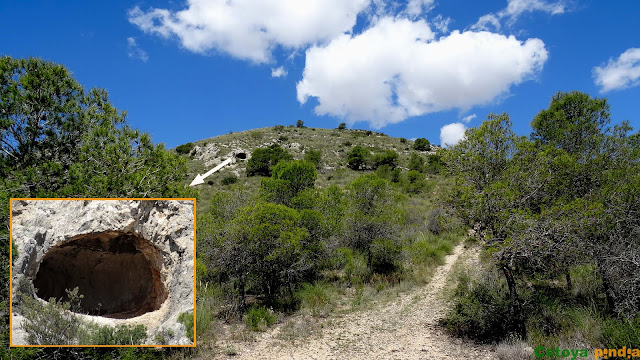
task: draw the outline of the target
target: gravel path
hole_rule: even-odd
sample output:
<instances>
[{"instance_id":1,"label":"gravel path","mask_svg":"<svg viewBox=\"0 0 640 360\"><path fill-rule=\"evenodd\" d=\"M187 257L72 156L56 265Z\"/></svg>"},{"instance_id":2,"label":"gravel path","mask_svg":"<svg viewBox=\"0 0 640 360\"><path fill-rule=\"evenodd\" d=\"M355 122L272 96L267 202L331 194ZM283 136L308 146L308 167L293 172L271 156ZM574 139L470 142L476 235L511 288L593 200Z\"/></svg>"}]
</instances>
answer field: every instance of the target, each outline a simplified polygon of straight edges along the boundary
<instances>
[{"instance_id":1,"label":"gravel path","mask_svg":"<svg viewBox=\"0 0 640 360\"><path fill-rule=\"evenodd\" d=\"M329 322L320 330L308 337L295 342L278 340L279 328L260 334L255 342L228 344L238 351L233 358L244 359L443 359L494 359L493 348L449 337L438 325L438 320L444 316L447 306L442 295L448 274L458 257L465 252L464 245L457 245L452 254L446 257L446 263L437 269L430 283L399 295L397 299L385 304L377 305L371 309L350 313Z\"/></svg>"}]
</instances>

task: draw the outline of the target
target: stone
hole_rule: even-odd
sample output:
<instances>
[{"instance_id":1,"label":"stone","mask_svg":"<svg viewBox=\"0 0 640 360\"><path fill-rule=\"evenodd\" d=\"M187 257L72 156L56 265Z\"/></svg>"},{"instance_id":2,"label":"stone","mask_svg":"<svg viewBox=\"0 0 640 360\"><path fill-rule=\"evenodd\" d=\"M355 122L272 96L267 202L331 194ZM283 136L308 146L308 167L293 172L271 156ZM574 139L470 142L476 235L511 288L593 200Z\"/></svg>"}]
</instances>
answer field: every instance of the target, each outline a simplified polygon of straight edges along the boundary
<instances>
[{"instance_id":1,"label":"stone","mask_svg":"<svg viewBox=\"0 0 640 360\"><path fill-rule=\"evenodd\" d=\"M102 325L144 325L147 329L146 345L191 345L183 325L176 320L182 312L194 312L194 200L12 200L12 238L16 244L18 256L14 258L12 270L13 314L12 345L27 345L25 332L21 329L22 317L17 311L16 285L26 280L32 283L36 289L34 295L45 301L52 297L67 300L65 289L78 288L83 297L78 316L86 321ZM164 344L155 343L156 335L171 330L175 335Z\"/></svg>"}]
</instances>

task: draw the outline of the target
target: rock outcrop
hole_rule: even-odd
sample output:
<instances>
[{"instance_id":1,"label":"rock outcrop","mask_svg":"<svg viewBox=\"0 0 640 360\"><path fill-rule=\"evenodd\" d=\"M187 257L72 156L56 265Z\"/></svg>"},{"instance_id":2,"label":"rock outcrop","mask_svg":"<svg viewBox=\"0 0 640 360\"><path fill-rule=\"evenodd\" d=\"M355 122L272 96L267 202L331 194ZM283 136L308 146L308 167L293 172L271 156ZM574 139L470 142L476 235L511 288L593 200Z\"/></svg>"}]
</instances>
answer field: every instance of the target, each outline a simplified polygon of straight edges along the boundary
<instances>
[{"instance_id":1,"label":"rock outcrop","mask_svg":"<svg viewBox=\"0 0 640 360\"><path fill-rule=\"evenodd\" d=\"M35 295L45 301L51 297L66 299L65 289L77 288L84 295L78 317L102 325L115 326L121 324L147 326L147 345L189 345L193 342L187 338L184 326L176 320L180 313L194 311L194 200L14 200L12 204L12 237L16 244L18 256L13 260L13 300L17 301L15 285L28 280L36 288ZM27 344L21 327L22 317L16 312L20 305L14 302L14 319L12 326L14 345ZM155 344L156 334L175 334L163 344Z\"/></svg>"}]
</instances>

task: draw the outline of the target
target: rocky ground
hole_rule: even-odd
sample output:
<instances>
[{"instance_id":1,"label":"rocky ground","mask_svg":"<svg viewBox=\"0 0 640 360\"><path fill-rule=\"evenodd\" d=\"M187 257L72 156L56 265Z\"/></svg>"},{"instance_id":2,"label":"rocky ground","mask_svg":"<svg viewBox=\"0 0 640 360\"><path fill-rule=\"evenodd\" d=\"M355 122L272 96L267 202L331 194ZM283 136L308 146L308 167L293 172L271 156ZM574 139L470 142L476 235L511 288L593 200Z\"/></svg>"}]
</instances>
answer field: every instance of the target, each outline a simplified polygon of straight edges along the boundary
<instances>
[{"instance_id":1,"label":"rocky ground","mask_svg":"<svg viewBox=\"0 0 640 360\"><path fill-rule=\"evenodd\" d=\"M282 336L291 323L281 324L266 332L258 335L255 341L221 340L218 344L215 358L230 356L241 359L437 359L494 359L494 348L450 337L437 323L443 317L448 305L444 297L443 292L448 275L457 259L463 256L466 262L477 260L477 252L465 248L461 243L455 248L453 253L446 258L446 263L437 269L430 283L399 295L396 300L382 304L375 305L372 309L348 313L340 317L324 322L307 336L297 335L293 341ZM301 326L297 331L304 331Z\"/></svg>"}]
</instances>

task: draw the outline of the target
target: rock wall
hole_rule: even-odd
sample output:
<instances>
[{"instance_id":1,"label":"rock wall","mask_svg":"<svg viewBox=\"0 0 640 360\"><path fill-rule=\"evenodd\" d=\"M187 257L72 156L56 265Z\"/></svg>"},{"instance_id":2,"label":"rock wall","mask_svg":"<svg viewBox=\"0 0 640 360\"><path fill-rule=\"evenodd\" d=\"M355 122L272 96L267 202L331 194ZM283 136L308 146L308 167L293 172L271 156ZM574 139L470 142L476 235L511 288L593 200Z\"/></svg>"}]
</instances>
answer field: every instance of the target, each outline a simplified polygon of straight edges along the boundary
<instances>
[{"instance_id":1,"label":"rock wall","mask_svg":"<svg viewBox=\"0 0 640 360\"><path fill-rule=\"evenodd\" d=\"M16 244L18 255L13 262L13 298L16 302L16 285L24 278L33 283L37 289L36 294L42 297L65 297L64 288L78 286L84 296L82 313L77 316L101 325L140 324L147 326L147 345L191 345L183 325L176 321L180 313L194 311L194 200L13 200L12 205L12 237ZM20 325L22 317L16 312L19 304L13 303L12 344L28 344ZM175 334L166 344L155 344L155 334L169 331Z\"/></svg>"}]
</instances>

